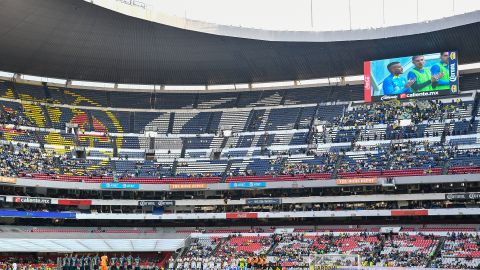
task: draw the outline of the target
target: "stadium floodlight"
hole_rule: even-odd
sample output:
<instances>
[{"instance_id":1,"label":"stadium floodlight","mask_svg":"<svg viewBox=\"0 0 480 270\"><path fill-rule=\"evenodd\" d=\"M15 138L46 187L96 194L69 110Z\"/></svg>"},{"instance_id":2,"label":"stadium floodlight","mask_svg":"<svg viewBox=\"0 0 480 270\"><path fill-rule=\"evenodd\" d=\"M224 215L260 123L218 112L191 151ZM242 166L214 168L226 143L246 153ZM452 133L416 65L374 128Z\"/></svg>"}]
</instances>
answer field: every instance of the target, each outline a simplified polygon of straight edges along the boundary
<instances>
[{"instance_id":1,"label":"stadium floodlight","mask_svg":"<svg viewBox=\"0 0 480 270\"><path fill-rule=\"evenodd\" d=\"M364 80L364 75L357 75L353 76L348 76L344 77L346 83L347 82L363 82Z\"/></svg>"},{"instance_id":2,"label":"stadium floodlight","mask_svg":"<svg viewBox=\"0 0 480 270\"><path fill-rule=\"evenodd\" d=\"M297 81L297 84L300 85L317 85L329 84L329 79L327 78L320 78L318 79L300 80Z\"/></svg>"},{"instance_id":3,"label":"stadium floodlight","mask_svg":"<svg viewBox=\"0 0 480 270\"><path fill-rule=\"evenodd\" d=\"M28 81L44 82L48 83L52 83L64 85L66 82L66 80L64 79L60 79L45 77L36 76L23 74L20 77L20 79Z\"/></svg>"},{"instance_id":4,"label":"stadium floodlight","mask_svg":"<svg viewBox=\"0 0 480 270\"><path fill-rule=\"evenodd\" d=\"M250 85L248 84L234 84L236 90L237 89L249 89L250 87Z\"/></svg>"},{"instance_id":5,"label":"stadium floodlight","mask_svg":"<svg viewBox=\"0 0 480 270\"><path fill-rule=\"evenodd\" d=\"M164 88L166 90L179 90L196 91L201 91L206 90L206 85L165 85Z\"/></svg>"},{"instance_id":6,"label":"stadium floodlight","mask_svg":"<svg viewBox=\"0 0 480 270\"><path fill-rule=\"evenodd\" d=\"M231 85L209 85L207 86L208 90L228 90L235 89L235 85L233 84L229 84Z\"/></svg>"},{"instance_id":7,"label":"stadium floodlight","mask_svg":"<svg viewBox=\"0 0 480 270\"><path fill-rule=\"evenodd\" d=\"M71 85L74 86L82 86L89 87L108 88L114 88L116 84L112 83L100 82L82 81L71 81Z\"/></svg>"},{"instance_id":8,"label":"stadium floodlight","mask_svg":"<svg viewBox=\"0 0 480 270\"><path fill-rule=\"evenodd\" d=\"M15 73L10 72L0 71L0 77L11 78L13 78L15 74Z\"/></svg>"},{"instance_id":9,"label":"stadium floodlight","mask_svg":"<svg viewBox=\"0 0 480 270\"><path fill-rule=\"evenodd\" d=\"M131 84L118 84L117 87L117 89L130 89L147 90L154 90L155 86L156 85L149 85Z\"/></svg>"},{"instance_id":10,"label":"stadium floodlight","mask_svg":"<svg viewBox=\"0 0 480 270\"><path fill-rule=\"evenodd\" d=\"M279 81L277 82L272 82L258 83L254 83L252 84L252 88L264 88L275 87L279 87L294 86L296 82L292 81Z\"/></svg>"}]
</instances>

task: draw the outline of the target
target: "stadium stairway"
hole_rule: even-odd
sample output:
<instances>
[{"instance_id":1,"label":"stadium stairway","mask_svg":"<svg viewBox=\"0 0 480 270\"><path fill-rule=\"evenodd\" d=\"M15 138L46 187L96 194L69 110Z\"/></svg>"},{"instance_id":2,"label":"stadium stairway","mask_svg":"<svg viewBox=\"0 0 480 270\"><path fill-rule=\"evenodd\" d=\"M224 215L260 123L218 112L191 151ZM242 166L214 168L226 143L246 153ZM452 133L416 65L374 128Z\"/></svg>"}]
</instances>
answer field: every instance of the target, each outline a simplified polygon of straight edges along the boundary
<instances>
[{"instance_id":1,"label":"stadium stairway","mask_svg":"<svg viewBox=\"0 0 480 270\"><path fill-rule=\"evenodd\" d=\"M32 104L28 103L22 103L22 105L24 109L24 114L29 118L33 120L37 127L43 128L47 127L46 124L45 117L43 114L43 110L41 106L39 105Z\"/></svg>"},{"instance_id":2,"label":"stadium stairway","mask_svg":"<svg viewBox=\"0 0 480 270\"><path fill-rule=\"evenodd\" d=\"M212 254L217 254L218 250L220 249L227 240L229 238L224 238L220 239L220 241L216 246L214 250L213 249Z\"/></svg>"},{"instance_id":3,"label":"stadium stairway","mask_svg":"<svg viewBox=\"0 0 480 270\"><path fill-rule=\"evenodd\" d=\"M4 97L8 98L15 99L20 99L20 97L17 90L16 89L15 83L13 83L11 88L7 89L11 91L7 91L6 96Z\"/></svg>"},{"instance_id":4,"label":"stadium stairway","mask_svg":"<svg viewBox=\"0 0 480 270\"><path fill-rule=\"evenodd\" d=\"M446 136L449 130L450 126L450 124L449 123L445 123L445 125L444 125L442 133L440 142L441 142L443 146L444 145L446 141Z\"/></svg>"},{"instance_id":5,"label":"stadium stairway","mask_svg":"<svg viewBox=\"0 0 480 270\"><path fill-rule=\"evenodd\" d=\"M334 169L331 176L332 176L332 179L336 179L337 178L339 169L343 161L344 157L344 155L338 155L335 165Z\"/></svg>"},{"instance_id":6,"label":"stadium stairway","mask_svg":"<svg viewBox=\"0 0 480 270\"><path fill-rule=\"evenodd\" d=\"M233 160L229 160L225 169L224 173L222 174L221 183L225 183L225 182L227 178L233 163Z\"/></svg>"},{"instance_id":7,"label":"stadium stairway","mask_svg":"<svg viewBox=\"0 0 480 270\"><path fill-rule=\"evenodd\" d=\"M445 243L445 237L441 237L438 244L436 248L429 258L429 259L426 265L426 268L429 268L431 265L434 259L441 257L441 250L442 250Z\"/></svg>"},{"instance_id":8,"label":"stadium stairway","mask_svg":"<svg viewBox=\"0 0 480 270\"><path fill-rule=\"evenodd\" d=\"M47 107L43 106L41 106L43 114L43 115L45 118L45 122L47 127L52 127L52 123L49 112L48 111Z\"/></svg>"},{"instance_id":9,"label":"stadium stairway","mask_svg":"<svg viewBox=\"0 0 480 270\"><path fill-rule=\"evenodd\" d=\"M132 112L130 112L130 114L129 119L130 117L129 126L129 131L127 132L131 133L134 133L135 127L135 114Z\"/></svg>"},{"instance_id":10,"label":"stadium stairway","mask_svg":"<svg viewBox=\"0 0 480 270\"><path fill-rule=\"evenodd\" d=\"M94 130L95 130L94 126L93 117L90 111L87 111L86 113L88 121L88 123L91 129Z\"/></svg>"},{"instance_id":11,"label":"stadium stairway","mask_svg":"<svg viewBox=\"0 0 480 270\"><path fill-rule=\"evenodd\" d=\"M167 133L173 133L173 129L175 120L175 113L173 112L171 113L170 114L169 121L167 131Z\"/></svg>"},{"instance_id":12,"label":"stadium stairway","mask_svg":"<svg viewBox=\"0 0 480 270\"><path fill-rule=\"evenodd\" d=\"M179 252L176 252L176 255L174 259L174 265L173 269L177 269L178 259L179 258L183 256L186 251L190 249L191 245L192 238L190 236L183 242L185 243L184 245Z\"/></svg>"},{"instance_id":13,"label":"stadium stairway","mask_svg":"<svg viewBox=\"0 0 480 270\"><path fill-rule=\"evenodd\" d=\"M265 253L266 254L270 254L274 251L277 246L278 246L279 242L273 242L271 246Z\"/></svg>"}]
</instances>

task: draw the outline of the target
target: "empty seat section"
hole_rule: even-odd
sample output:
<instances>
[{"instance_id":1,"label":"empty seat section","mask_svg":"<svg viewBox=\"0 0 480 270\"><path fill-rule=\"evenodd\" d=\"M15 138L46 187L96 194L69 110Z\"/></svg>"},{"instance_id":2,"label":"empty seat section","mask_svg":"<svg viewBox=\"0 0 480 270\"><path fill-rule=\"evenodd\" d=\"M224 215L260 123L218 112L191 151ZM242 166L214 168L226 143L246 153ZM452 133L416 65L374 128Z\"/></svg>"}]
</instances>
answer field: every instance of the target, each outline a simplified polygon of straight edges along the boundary
<instances>
[{"instance_id":1,"label":"empty seat section","mask_svg":"<svg viewBox=\"0 0 480 270\"><path fill-rule=\"evenodd\" d=\"M229 108L234 107L237 99L238 93L211 93L205 94L201 93L203 94L199 94L198 103L198 109L219 108Z\"/></svg>"},{"instance_id":2,"label":"empty seat section","mask_svg":"<svg viewBox=\"0 0 480 270\"><path fill-rule=\"evenodd\" d=\"M152 94L147 92L138 92L130 91L128 92L110 92L110 101L112 107L121 108L132 108L147 109L151 109L151 105L150 100Z\"/></svg>"},{"instance_id":3,"label":"empty seat section","mask_svg":"<svg viewBox=\"0 0 480 270\"><path fill-rule=\"evenodd\" d=\"M169 113L145 112L134 112L135 119L134 124L134 133L142 133L145 131L155 131L159 133L166 134L168 129L168 125L170 117Z\"/></svg>"},{"instance_id":4,"label":"empty seat section","mask_svg":"<svg viewBox=\"0 0 480 270\"><path fill-rule=\"evenodd\" d=\"M129 128L130 112L113 111L101 110L102 111L92 110L90 112L92 116L92 120L94 125L100 125L105 128L107 132L112 133L123 133L128 132ZM100 130L94 129L97 131L102 131Z\"/></svg>"},{"instance_id":5,"label":"empty seat section","mask_svg":"<svg viewBox=\"0 0 480 270\"><path fill-rule=\"evenodd\" d=\"M207 129L207 126L210 114L209 112L202 112L198 113L175 113L175 119L173 129L173 133L178 134L199 134L206 133Z\"/></svg>"},{"instance_id":6,"label":"empty seat section","mask_svg":"<svg viewBox=\"0 0 480 270\"><path fill-rule=\"evenodd\" d=\"M249 120L252 113L252 111L226 111L222 113L219 124L218 125L220 129L230 129L234 132L238 132L245 131L247 127L248 121Z\"/></svg>"},{"instance_id":7,"label":"empty seat section","mask_svg":"<svg viewBox=\"0 0 480 270\"><path fill-rule=\"evenodd\" d=\"M269 112L267 122L264 129L259 128L259 130L286 130L295 128L295 123L298 117L299 111L300 113L300 108L283 108L281 109L271 109Z\"/></svg>"},{"instance_id":8,"label":"empty seat section","mask_svg":"<svg viewBox=\"0 0 480 270\"><path fill-rule=\"evenodd\" d=\"M179 162L176 171L178 176L188 176L186 177L195 176L218 176L222 175L225 171L228 162L225 160L209 160L205 161L199 160L197 161Z\"/></svg>"},{"instance_id":9,"label":"empty seat section","mask_svg":"<svg viewBox=\"0 0 480 270\"><path fill-rule=\"evenodd\" d=\"M46 106L47 112L51 121L52 127L56 129L65 129L66 125L64 124L68 123L72 123L71 122L73 118L74 114L70 108L56 107L50 106Z\"/></svg>"},{"instance_id":10,"label":"empty seat section","mask_svg":"<svg viewBox=\"0 0 480 270\"><path fill-rule=\"evenodd\" d=\"M183 145L182 139L181 138L171 137L157 137L159 138L155 138L155 149L182 149Z\"/></svg>"},{"instance_id":11,"label":"empty seat section","mask_svg":"<svg viewBox=\"0 0 480 270\"><path fill-rule=\"evenodd\" d=\"M98 90L77 89L69 88L64 88L64 95L68 104L80 106L108 107L107 100L106 91Z\"/></svg>"},{"instance_id":12,"label":"empty seat section","mask_svg":"<svg viewBox=\"0 0 480 270\"><path fill-rule=\"evenodd\" d=\"M325 102L325 98L330 92L330 88L320 87L322 88L314 88L294 89L286 91L285 98L285 105L302 104L313 104L321 102Z\"/></svg>"},{"instance_id":13,"label":"empty seat section","mask_svg":"<svg viewBox=\"0 0 480 270\"><path fill-rule=\"evenodd\" d=\"M23 84L17 83L16 85L15 83L15 88L21 100L35 101L44 102L46 99L44 87L41 85L37 85Z\"/></svg>"},{"instance_id":14,"label":"empty seat section","mask_svg":"<svg viewBox=\"0 0 480 270\"><path fill-rule=\"evenodd\" d=\"M156 99L155 108L158 109L174 109L185 108L183 109L193 108L193 106L195 98L196 93L156 93Z\"/></svg>"}]
</instances>

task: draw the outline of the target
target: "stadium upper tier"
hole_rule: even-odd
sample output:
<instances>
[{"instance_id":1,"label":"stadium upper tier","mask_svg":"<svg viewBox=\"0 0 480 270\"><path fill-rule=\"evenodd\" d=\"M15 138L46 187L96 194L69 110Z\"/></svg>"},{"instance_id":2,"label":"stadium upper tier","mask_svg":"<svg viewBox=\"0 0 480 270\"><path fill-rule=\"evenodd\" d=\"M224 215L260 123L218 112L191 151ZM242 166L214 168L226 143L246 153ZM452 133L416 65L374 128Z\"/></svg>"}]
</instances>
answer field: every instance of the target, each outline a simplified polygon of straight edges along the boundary
<instances>
[{"instance_id":1,"label":"stadium upper tier","mask_svg":"<svg viewBox=\"0 0 480 270\"><path fill-rule=\"evenodd\" d=\"M31 75L64 79L127 84L174 85L213 85L287 81L337 77L363 74L363 61L447 50L458 50L462 64L480 62L480 48L473 46L480 37L478 11L430 22L380 29L322 32L314 33L314 38L305 37L303 32L293 31L282 32L289 39L282 39L275 33L268 32L244 38L194 31L148 21L129 16L95 5L92 1L72 0L3 0L0 5L0 32L5 42L0 43L0 70ZM409 8L399 20L396 16L386 16L402 22L406 15L412 15L415 5L405 4L401 7ZM245 33L247 29L239 28L238 34ZM444 5L432 4L443 11ZM100 1L121 3L131 1ZM326 10L321 9L322 17ZM337 17L335 12L329 16Z\"/></svg>"},{"instance_id":2,"label":"stadium upper tier","mask_svg":"<svg viewBox=\"0 0 480 270\"><path fill-rule=\"evenodd\" d=\"M328 87L250 92L239 92L234 94L138 93L126 93L29 85L5 81L0 84L1 125L0 137L3 143L0 160L4 165L2 171L5 176L28 176L37 179L59 179L69 181L103 182L113 180L114 176L125 182L153 183L210 183L239 181L238 175L244 181L280 181L341 178L363 176L380 177L470 173L476 173L480 164L478 137L479 124L476 91L466 92L458 99L397 101L363 105L346 101L356 99L361 90L356 87ZM477 74L462 77L462 88L467 89L479 89ZM13 158L19 162L9 162Z\"/></svg>"}]
</instances>

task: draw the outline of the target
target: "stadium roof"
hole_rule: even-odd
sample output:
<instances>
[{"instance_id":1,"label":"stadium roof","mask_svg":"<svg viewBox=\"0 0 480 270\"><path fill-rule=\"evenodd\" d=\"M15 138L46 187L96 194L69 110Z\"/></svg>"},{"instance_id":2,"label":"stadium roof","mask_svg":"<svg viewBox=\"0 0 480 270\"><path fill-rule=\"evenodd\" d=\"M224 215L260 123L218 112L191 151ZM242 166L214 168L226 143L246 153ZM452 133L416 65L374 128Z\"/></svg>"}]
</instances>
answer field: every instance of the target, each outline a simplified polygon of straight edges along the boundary
<instances>
[{"instance_id":1,"label":"stadium roof","mask_svg":"<svg viewBox=\"0 0 480 270\"><path fill-rule=\"evenodd\" d=\"M384 33L389 29L346 31L339 33L344 41L318 41L314 42L272 41L249 39L210 34L178 28L127 16L80 0L1 0L0 5L0 70L42 76L80 80L122 83L147 84L199 84L225 84L309 79L362 74L364 60L458 49L461 63L480 62L480 48L476 45L480 39L480 16L476 13L465 16L460 15L421 26L411 25L410 29L426 29L433 25L440 30L396 37L382 38L393 35ZM358 41L360 35L373 38ZM349 41L345 36L351 36L355 41ZM317 32L316 37L326 36ZM294 36L302 33L289 33ZM395 31L402 34L406 31Z\"/></svg>"}]
</instances>

